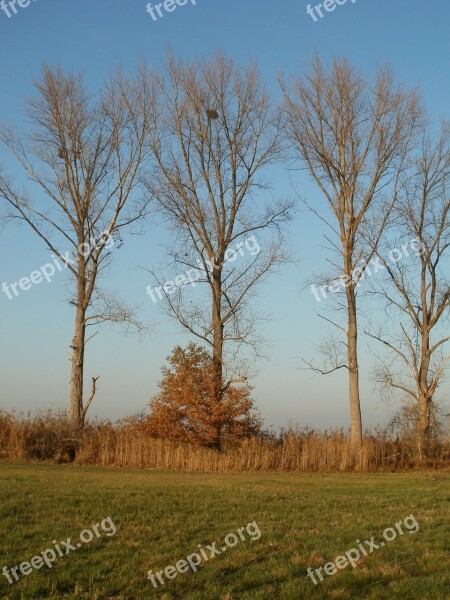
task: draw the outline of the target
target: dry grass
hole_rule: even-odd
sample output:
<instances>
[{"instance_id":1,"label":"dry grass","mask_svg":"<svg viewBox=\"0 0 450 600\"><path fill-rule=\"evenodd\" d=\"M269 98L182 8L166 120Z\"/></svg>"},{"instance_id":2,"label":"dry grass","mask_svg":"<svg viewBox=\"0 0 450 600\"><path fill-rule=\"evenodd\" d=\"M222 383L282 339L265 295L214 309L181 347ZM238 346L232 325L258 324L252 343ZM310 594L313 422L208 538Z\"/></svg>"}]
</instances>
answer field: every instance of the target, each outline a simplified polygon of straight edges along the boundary
<instances>
[{"instance_id":1,"label":"dry grass","mask_svg":"<svg viewBox=\"0 0 450 600\"><path fill-rule=\"evenodd\" d=\"M81 438L75 434L65 414L57 415L46 413L27 418L10 413L0 412L0 458L11 460L47 460L59 462L74 462L81 465L118 466L123 467L215 472L278 471L311 471L342 472L355 470L358 466L355 462L348 436L341 430L322 432L311 430L290 429L277 436L269 435L248 439L235 446L226 448L221 453L214 449L149 437L142 431L138 422L130 419L113 424L109 422L88 423ZM359 470L366 471L404 469L419 467L449 467L450 447L448 442L436 445L433 459L422 465L415 463L405 445L400 441L391 439L386 432L379 431L364 435L362 458Z\"/></svg>"}]
</instances>

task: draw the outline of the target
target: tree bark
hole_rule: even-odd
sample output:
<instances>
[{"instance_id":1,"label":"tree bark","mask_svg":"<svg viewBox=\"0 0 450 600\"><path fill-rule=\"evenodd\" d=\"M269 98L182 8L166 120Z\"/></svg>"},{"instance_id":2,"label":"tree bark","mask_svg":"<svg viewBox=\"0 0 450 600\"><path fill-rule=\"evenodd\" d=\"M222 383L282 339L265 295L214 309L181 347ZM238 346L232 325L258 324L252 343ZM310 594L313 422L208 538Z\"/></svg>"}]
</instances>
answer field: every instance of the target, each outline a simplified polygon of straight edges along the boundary
<instances>
[{"instance_id":1,"label":"tree bark","mask_svg":"<svg viewBox=\"0 0 450 600\"><path fill-rule=\"evenodd\" d=\"M71 346L72 351L71 362L71 373L69 405L71 422L79 432L84 428L85 414L83 402L84 362L86 327L86 293L85 289L86 269L83 258L79 255L78 257L77 292L77 297L73 340Z\"/></svg>"},{"instance_id":2,"label":"tree bark","mask_svg":"<svg viewBox=\"0 0 450 600\"><path fill-rule=\"evenodd\" d=\"M223 392L223 359L224 329L222 320L221 309L222 284L221 277L221 270L215 268L214 259L210 262L213 266L212 280L213 278L212 293L212 314L213 336L213 357L212 357L214 377L214 397L218 415L221 415L220 405L222 404ZM222 447L222 427L221 416L216 420L216 441L215 446L219 451Z\"/></svg>"},{"instance_id":3,"label":"tree bark","mask_svg":"<svg viewBox=\"0 0 450 600\"><path fill-rule=\"evenodd\" d=\"M418 441L419 447L418 449L419 459L423 460L429 457L430 453L431 416L431 405L432 399L425 393L421 393L419 397L419 424Z\"/></svg>"},{"instance_id":4,"label":"tree bark","mask_svg":"<svg viewBox=\"0 0 450 600\"><path fill-rule=\"evenodd\" d=\"M419 416L418 449L419 459L423 460L429 457L430 451L431 417L431 405L432 399L430 396L430 387L428 382L430 362L430 343L426 300L426 281L422 281L422 286L423 294L425 300L422 324L422 342L421 361L419 373L419 396L418 401L419 407Z\"/></svg>"},{"instance_id":5,"label":"tree bark","mask_svg":"<svg viewBox=\"0 0 450 600\"><path fill-rule=\"evenodd\" d=\"M362 423L360 403L359 384L359 367L358 362L357 329L356 298L354 286L350 284L347 288L347 302L348 318L347 341L349 384L350 418L351 430L351 443L355 456L360 456L362 445Z\"/></svg>"},{"instance_id":6,"label":"tree bark","mask_svg":"<svg viewBox=\"0 0 450 600\"><path fill-rule=\"evenodd\" d=\"M85 329L85 312L82 307L77 306L76 312L74 334L72 344L71 372L70 393L70 417L73 423L78 429L83 429L85 416L83 412L83 392L84 370Z\"/></svg>"}]
</instances>

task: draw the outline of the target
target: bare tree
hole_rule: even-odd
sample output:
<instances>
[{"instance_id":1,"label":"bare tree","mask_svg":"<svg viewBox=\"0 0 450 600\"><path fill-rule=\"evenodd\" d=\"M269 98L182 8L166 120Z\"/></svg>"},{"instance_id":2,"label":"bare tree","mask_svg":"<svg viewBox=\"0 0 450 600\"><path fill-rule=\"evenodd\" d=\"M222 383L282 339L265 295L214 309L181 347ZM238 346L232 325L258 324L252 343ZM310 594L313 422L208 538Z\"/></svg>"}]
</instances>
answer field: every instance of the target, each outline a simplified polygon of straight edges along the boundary
<instances>
[{"instance_id":1,"label":"bare tree","mask_svg":"<svg viewBox=\"0 0 450 600\"><path fill-rule=\"evenodd\" d=\"M289 219L290 201L273 202L268 185L261 176L267 166L279 159L281 150L277 124L277 116L255 66L250 66L243 71L220 54L214 60L186 65L169 56L165 75L153 74L153 117L151 127L151 148L157 167L148 180L148 188L173 230L174 242L169 254L175 266L202 273L194 281L208 285L209 297L205 302L194 301L185 276L177 277L174 286L163 286L165 302L169 312L183 327L211 347L215 374L215 397L219 403L230 383L224 375L224 346L259 345L255 334L256 317L249 307L248 301L256 285L278 264L286 258L279 232L280 225ZM249 245L261 248L257 253L245 249ZM268 230L274 231L268 240Z\"/></svg>"},{"instance_id":2,"label":"bare tree","mask_svg":"<svg viewBox=\"0 0 450 600\"><path fill-rule=\"evenodd\" d=\"M97 100L88 97L82 77L68 74L44 65L41 78L35 84L38 96L28 101L28 113L31 123L27 134L18 137L9 127L1 130L0 139L20 164L32 185L29 191L21 191L10 178L0 173L0 196L7 201L8 217L23 220L41 238L56 259L62 260L73 279L75 289L71 303L75 308L74 334L71 347L70 417L82 429L88 408L95 394L97 377L92 379L92 390L87 401L83 403L84 360L88 326L107 321L131 324L141 328L133 310L120 303L114 295L100 290L97 285L99 275L110 265L112 244L120 238L120 231L143 219L148 203L146 196L138 191L138 171L146 156L145 136L148 129L144 107L146 91L141 78L129 82L119 73L112 77Z\"/></svg>"},{"instance_id":3,"label":"bare tree","mask_svg":"<svg viewBox=\"0 0 450 600\"><path fill-rule=\"evenodd\" d=\"M433 143L428 135L424 135L420 156L414 158L415 172L407 183L404 197L395 209L395 224L401 235L389 241L390 251L379 252L379 259L385 270L385 284L374 291L385 300L385 311L390 317L389 324L367 332L370 336L381 342L388 348L391 359L381 361L376 370L376 381L389 390L399 390L416 404L418 419L418 455L421 460L429 455L432 431L431 424L434 411L433 399L450 360L450 354L448 329L450 313L450 209L449 186L450 164L450 131L448 123L443 125L439 139ZM398 248L411 249L406 255Z\"/></svg>"},{"instance_id":4,"label":"bare tree","mask_svg":"<svg viewBox=\"0 0 450 600\"><path fill-rule=\"evenodd\" d=\"M342 279L345 297L343 304L347 315L346 342L346 356L344 361L320 372L327 373L343 367L348 371L351 427L351 438L356 454L360 452L362 440L362 427L359 388L357 302L357 286L374 254L398 192L407 153L420 112L418 99L416 93L408 93L395 85L391 72L387 69L379 69L375 86L370 86L346 60L334 61L330 71L326 72L320 60L315 58L310 71L295 79L290 86L281 80L285 103L284 127L296 158L300 159L327 201L330 211L322 211L308 204L311 209L332 230L332 237L326 237L338 259L330 261L336 278ZM340 356L340 351L332 355Z\"/></svg>"}]
</instances>

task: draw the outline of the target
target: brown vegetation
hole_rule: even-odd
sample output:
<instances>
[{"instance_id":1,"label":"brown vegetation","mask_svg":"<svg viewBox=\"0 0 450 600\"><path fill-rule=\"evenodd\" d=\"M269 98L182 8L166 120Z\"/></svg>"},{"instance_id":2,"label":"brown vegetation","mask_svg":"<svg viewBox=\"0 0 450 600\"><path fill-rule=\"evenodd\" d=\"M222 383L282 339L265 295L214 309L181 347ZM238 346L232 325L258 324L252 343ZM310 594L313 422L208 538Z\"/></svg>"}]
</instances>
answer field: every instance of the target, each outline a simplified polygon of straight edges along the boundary
<instances>
[{"instance_id":1,"label":"brown vegetation","mask_svg":"<svg viewBox=\"0 0 450 600\"><path fill-rule=\"evenodd\" d=\"M186 350L176 346L168 360L170 367L162 367L163 379L159 384L160 391L150 402L151 413L143 424L143 431L153 437L160 437L175 441L191 443L220 449L224 443L230 443L259 434L260 422L254 410L254 403L251 397L251 387L246 384L238 388L229 384L222 389L221 397L217 398L215 386L215 366L211 355L200 346L190 342Z\"/></svg>"},{"instance_id":2,"label":"brown vegetation","mask_svg":"<svg viewBox=\"0 0 450 600\"><path fill-rule=\"evenodd\" d=\"M46 460L58 462L71 462L73 458L76 465L91 465L195 471L351 471L357 468L349 437L341 430L322 432L304 429L290 429L277 435L266 433L226 447L220 452L215 449L173 441L150 437L144 432L143 420L136 418L124 420L115 424L108 422L87 422L82 437L77 440L72 436L72 426L66 415L54 416L46 414L26 418L9 413L0 412L0 458L10 460ZM410 469L424 467L450 468L450 440L436 442L433 449L433 458L425 462L414 461L414 443L404 442L384 431L379 430L363 435L362 471Z\"/></svg>"}]
</instances>

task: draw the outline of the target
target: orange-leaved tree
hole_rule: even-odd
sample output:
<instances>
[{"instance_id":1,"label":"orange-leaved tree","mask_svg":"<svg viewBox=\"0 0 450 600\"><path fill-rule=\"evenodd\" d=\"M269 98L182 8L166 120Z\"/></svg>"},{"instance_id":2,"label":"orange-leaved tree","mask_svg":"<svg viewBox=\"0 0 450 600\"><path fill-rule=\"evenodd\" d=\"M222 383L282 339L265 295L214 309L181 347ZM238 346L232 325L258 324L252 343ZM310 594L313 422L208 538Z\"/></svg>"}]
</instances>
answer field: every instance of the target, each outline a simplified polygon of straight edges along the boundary
<instances>
[{"instance_id":1,"label":"orange-leaved tree","mask_svg":"<svg viewBox=\"0 0 450 600\"><path fill-rule=\"evenodd\" d=\"M222 401L218 404L214 391L214 367L212 356L201 346L191 342L185 350L178 345L167 359L170 365L162 368L163 378L159 385L161 391L150 401L151 412L144 426L146 431L152 436L209 446L221 449L224 443L232 443L259 433L261 426L261 422L254 409L254 402L251 397L251 387L247 384L235 388L231 383L225 390Z\"/></svg>"}]
</instances>

